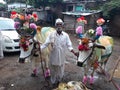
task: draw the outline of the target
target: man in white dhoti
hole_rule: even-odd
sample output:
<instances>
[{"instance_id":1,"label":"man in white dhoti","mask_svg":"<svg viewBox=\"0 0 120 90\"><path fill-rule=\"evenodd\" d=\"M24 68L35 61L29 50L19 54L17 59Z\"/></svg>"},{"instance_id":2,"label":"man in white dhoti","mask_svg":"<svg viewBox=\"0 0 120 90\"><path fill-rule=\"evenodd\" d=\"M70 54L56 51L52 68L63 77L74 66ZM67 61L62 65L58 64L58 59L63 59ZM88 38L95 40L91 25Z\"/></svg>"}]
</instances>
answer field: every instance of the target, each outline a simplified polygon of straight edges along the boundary
<instances>
[{"instance_id":1,"label":"man in white dhoti","mask_svg":"<svg viewBox=\"0 0 120 90\"><path fill-rule=\"evenodd\" d=\"M57 19L55 25L56 27L56 31L52 32L47 38L44 44L41 45L41 51L44 47L45 49L50 43L52 47L52 49L50 55L50 62L51 78L51 82L54 86L54 84L58 84L61 80L63 77L64 73L65 59L66 61L65 55L65 51L67 47L73 54L77 56L77 54L78 53L74 52L72 45L72 43L70 39L68 34L67 33L63 31L63 26L64 24L62 20L61 19Z\"/></svg>"},{"instance_id":2,"label":"man in white dhoti","mask_svg":"<svg viewBox=\"0 0 120 90\"><path fill-rule=\"evenodd\" d=\"M2 35L0 31L0 60L4 58L3 49L2 44L3 46L2 39Z\"/></svg>"}]
</instances>

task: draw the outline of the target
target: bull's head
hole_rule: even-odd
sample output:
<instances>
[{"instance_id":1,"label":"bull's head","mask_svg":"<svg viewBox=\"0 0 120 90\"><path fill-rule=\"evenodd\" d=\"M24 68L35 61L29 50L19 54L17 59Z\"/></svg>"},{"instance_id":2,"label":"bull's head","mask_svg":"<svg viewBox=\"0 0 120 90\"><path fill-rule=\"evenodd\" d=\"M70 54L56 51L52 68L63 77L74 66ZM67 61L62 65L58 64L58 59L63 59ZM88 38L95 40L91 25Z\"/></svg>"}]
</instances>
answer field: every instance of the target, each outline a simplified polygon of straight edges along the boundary
<instances>
[{"instance_id":1,"label":"bull's head","mask_svg":"<svg viewBox=\"0 0 120 90\"><path fill-rule=\"evenodd\" d=\"M83 38L79 40L79 46L78 47L79 51L79 55L77 65L81 67L82 67L85 61L89 59L90 59L90 58L92 55L95 48L105 49L105 47L104 46L99 44L95 42L92 42L94 41L88 38Z\"/></svg>"}]
</instances>

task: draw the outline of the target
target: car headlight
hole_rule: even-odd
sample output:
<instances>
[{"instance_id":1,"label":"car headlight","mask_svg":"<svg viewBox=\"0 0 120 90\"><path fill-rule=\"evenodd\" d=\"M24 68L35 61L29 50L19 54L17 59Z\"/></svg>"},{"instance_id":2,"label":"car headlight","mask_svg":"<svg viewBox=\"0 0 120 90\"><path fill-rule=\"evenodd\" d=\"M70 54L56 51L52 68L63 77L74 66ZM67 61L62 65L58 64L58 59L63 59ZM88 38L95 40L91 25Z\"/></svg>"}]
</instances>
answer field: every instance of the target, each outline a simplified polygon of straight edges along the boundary
<instances>
[{"instance_id":1,"label":"car headlight","mask_svg":"<svg viewBox=\"0 0 120 90\"><path fill-rule=\"evenodd\" d=\"M12 43L12 39L11 39L7 36L2 37L4 38L4 42L7 43Z\"/></svg>"}]
</instances>

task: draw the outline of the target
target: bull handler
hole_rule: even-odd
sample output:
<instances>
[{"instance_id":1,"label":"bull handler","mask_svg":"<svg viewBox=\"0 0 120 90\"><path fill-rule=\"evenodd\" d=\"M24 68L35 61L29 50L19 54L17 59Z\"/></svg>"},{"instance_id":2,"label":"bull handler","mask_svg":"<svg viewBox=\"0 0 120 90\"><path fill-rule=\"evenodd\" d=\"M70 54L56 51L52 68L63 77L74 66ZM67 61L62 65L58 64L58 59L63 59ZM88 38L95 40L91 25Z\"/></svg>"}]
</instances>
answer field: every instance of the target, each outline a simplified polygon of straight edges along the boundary
<instances>
[{"instance_id":1,"label":"bull handler","mask_svg":"<svg viewBox=\"0 0 120 90\"><path fill-rule=\"evenodd\" d=\"M56 25L56 30L49 35L46 40L44 44L41 45L41 50L42 50L48 46L50 44L51 44L52 48L50 55L50 60L49 64L50 66L51 76L50 80L52 87L57 87L59 83L60 83L62 79L64 74L65 60L66 60L65 55L66 48L68 48L70 52L71 52L76 56L78 56L78 52L76 52L73 50L72 43L70 39L68 34L67 33L63 31L64 22L59 18L57 20L56 18L55 27Z\"/></svg>"}]
</instances>

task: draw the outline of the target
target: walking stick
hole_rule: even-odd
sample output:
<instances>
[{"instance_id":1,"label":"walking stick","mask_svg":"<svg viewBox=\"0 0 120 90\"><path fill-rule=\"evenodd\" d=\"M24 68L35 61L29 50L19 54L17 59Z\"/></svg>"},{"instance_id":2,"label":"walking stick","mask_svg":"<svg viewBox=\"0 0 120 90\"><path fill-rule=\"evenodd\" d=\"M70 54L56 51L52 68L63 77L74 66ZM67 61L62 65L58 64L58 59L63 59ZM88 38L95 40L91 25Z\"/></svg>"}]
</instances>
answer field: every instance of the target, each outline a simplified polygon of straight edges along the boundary
<instances>
[{"instance_id":1,"label":"walking stick","mask_svg":"<svg viewBox=\"0 0 120 90\"><path fill-rule=\"evenodd\" d=\"M47 87L46 88L49 86L49 81L46 79L45 74L44 67L42 61L43 61L42 56L40 45L40 43L38 41L39 49L38 47L39 50L41 62L41 66L44 78L47 83L47 86L44 86L40 89L43 90L43 88Z\"/></svg>"},{"instance_id":2,"label":"walking stick","mask_svg":"<svg viewBox=\"0 0 120 90\"><path fill-rule=\"evenodd\" d=\"M107 77L110 77L110 78L111 79L109 79L116 88L118 90L120 90L120 88L118 84L112 79L114 73L113 71L113 75L112 73L111 77L110 76L110 74L106 73L104 69L99 65L100 68L104 75ZM118 62L120 58L119 56L118 60ZM115 65L114 72L115 70L116 66Z\"/></svg>"},{"instance_id":3,"label":"walking stick","mask_svg":"<svg viewBox=\"0 0 120 90\"><path fill-rule=\"evenodd\" d=\"M109 79L109 81L111 81L115 72L115 68L116 69L118 65L120 60L120 56L119 56L116 63L112 73Z\"/></svg>"}]
</instances>

